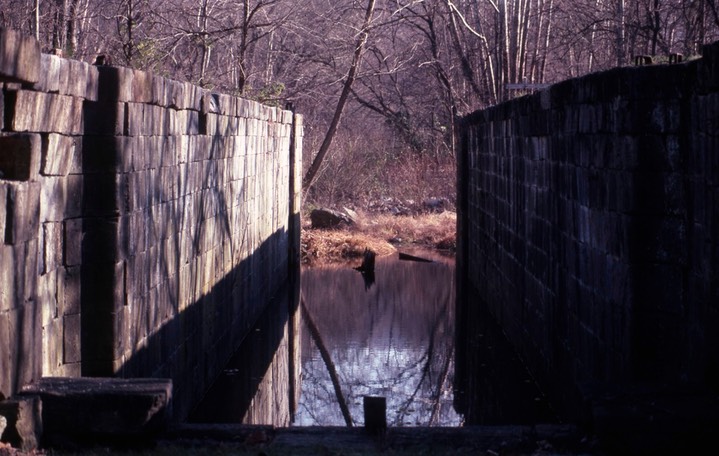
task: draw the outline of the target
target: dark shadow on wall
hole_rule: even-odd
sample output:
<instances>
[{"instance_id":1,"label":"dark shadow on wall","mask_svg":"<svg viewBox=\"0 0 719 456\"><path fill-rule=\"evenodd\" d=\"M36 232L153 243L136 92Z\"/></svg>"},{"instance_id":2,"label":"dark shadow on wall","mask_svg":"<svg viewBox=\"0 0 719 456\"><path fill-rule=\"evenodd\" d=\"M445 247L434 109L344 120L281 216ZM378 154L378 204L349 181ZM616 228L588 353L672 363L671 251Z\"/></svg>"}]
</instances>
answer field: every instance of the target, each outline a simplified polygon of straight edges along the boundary
<instances>
[{"instance_id":1,"label":"dark shadow on wall","mask_svg":"<svg viewBox=\"0 0 719 456\"><path fill-rule=\"evenodd\" d=\"M0 130L0 210L0 397L13 395L24 385L38 378L42 370L42 311L37 293L38 271L42 249L39 233L42 228L39 224L41 185L32 181L30 161L32 150L37 150L39 141L33 141L39 136L6 131L11 129L17 92L5 86L0 93L0 120Z\"/></svg>"},{"instance_id":2,"label":"dark shadow on wall","mask_svg":"<svg viewBox=\"0 0 719 456\"><path fill-rule=\"evenodd\" d=\"M291 291L292 286L288 283L276 290L262 289L263 279L252 270L257 270L260 262L267 261L267 256L279 239L286 237L286 232L278 231L267 240L252 254L213 286L210 292L200 297L190 305L167 320L143 341L141 348L122 364L117 375L123 377L160 377L173 379L174 395L173 415L176 421L183 421L206 394L212 384L227 366L228 361L244 338L250 343L258 342L266 349L253 369L258 375L267 367L279 343L275 337L261 340L254 339L250 331L268 306L286 306L282 318L275 320L276 314L271 317L267 333L275 336L280 335L288 320L292 319L297 310L296 294ZM297 377L297 372L288 373L290 378ZM168 296L169 304L173 305L172 296Z\"/></svg>"},{"instance_id":3,"label":"dark shadow on wall","mask_svg":"<svg viewBox=\"0 0 719 456\"><path fill-rule=\"evenodd\" d=\"M116 297L123 292L123 284L117 282L115 248L119 221L117 216L108 213L104 214L100 211L85 216L82 223L81 310L81 351L82 367L81 371L83 376L110 376L113 372L113 358L107 354L116 352L115 337L119 301ZM97 204L100 208L103 195L113 195L115 184L113 175L109 174L84 175L83 204L87 210Z\"/></svg>"},{"instance_id":4,"label":"dark shadow on wall","mask_svg":"<svg viewBox=\"0 0 719 456\"><path fill-rule=\"evenodd\" d=\"M9 296L5 297L13 307L0 313L0 357L0 395L10 396L18 391L21 387L39 377L41 370L41 311L35 291L38 240L28 242L0 246L3 257L0 261L4 270L0 274L10 274L14 275L10 282L14 286L9 290L4 290Z\"/></svg>"},{"instance_id":5,"label":"dark shadow on wall","mask_svg":"<svg viewBox=\"0 0 719 456\"><path fill-rule=\"evenodd\" d=\"M675 66L664 69L649 68L633 73L635 88L633 94L636 98L631 120L642 134L635 135L637 159L636 166L632 171L633 206L634 211L630 227L628 256L631 267L631 297L633 305L630 318L632 379L645 385L679 385L685 379L690 377L685 360L699 347L688 348L686 344L692 323L687 319L696 303L689 302L688 275L691 250L689 241L691 209L686 182L688 175L687 166L693 153L689 138L692 110L690 94L694 91L695 80L694 67ZM671 113L674 117L675 126L669 119Z\"/></svg>"},{"instance_id":6,"label":"dark shadow on wall","mask_svg":"<svg viewBox=\"0 0 719 456\"><path fill-rule=\"evenodd\" d=\"M255 198L263 198L263 194L250 193L255 176L230 181L217 161L227 158L229 136L203 134L204 115L200 115L200 134L189 137L194 142L186 161L177 160L179 144L174 136L153 136L151 129L146 136L129 136L130 106L118 102L122 73L126 69L99 66L99 102L86 102L84 113L87 133L81 142L83 183L81 245L81 352L83 376L154 377L172 378L174 386L174 418L182 421L206 391L258 317L288 280L298 280L299 262L290 259L290 243L297 237L287 230L299 229L298 213L272 226L283 226L260 242ZM293 300L299 294L291 290Z\"/></svg>"},{"instance_id":7,"label":"dark shadow on wall","mask_svg":"<svg viewBox=\"0 0 719 456\"><path fill-rule=\"evenodd\" d=\"M457 328L456 369L454 389L456 411L464 415L465 423L469 425L482 425L555 423L560 421L552 407L523 362L497 323L470 284L466 282L466 288L460 291L457 298Z\"/></svg>"},{"instance_id":8,"label":"dark shadow on wall","mask_svg":"<svg viewBox=\"0 0 719 456\"><path fill-rule=\"evenodd\" d=\"M100 96L98 101L85 101L83 108L83 120L86 128L81 143L81 172L83 177L81 233L74 233L80 240L80 296L81 370L82 376L111 376L113 372L113 357L108 354L115 353L115 342L118 300L115 295L123 291L122 284L117 283L116 266L118 260L116 251L120 210L117 185L118 163L123 157L114 134L123 134L115 127L124 124L113 101L119 98L119 75L114 68L99 67L98 91ZM66 245L66 252L76 246Z\"/></svg>"},{"instance_id":9,"label":"dark shadow on wall","mask_svg":"<svg viewBox=\"0 0 719 456\"><path fill-rule=\"evenodd\" d=\"M200 403L194 407L188 418L189 422L210 423L230 423L288 425L291 421L296 401L292 386L297 380L298 372L294 372L289 362L293 355L290 327L295 326L296 304L291 301L293 295L288 284L281 289L268 305L205 395ZM263 416L262 404L271 403L271 412ZM252 402L262 388L262 397ZM275 395L285 395L284 400Z\"/></svg>"}]
</instances>

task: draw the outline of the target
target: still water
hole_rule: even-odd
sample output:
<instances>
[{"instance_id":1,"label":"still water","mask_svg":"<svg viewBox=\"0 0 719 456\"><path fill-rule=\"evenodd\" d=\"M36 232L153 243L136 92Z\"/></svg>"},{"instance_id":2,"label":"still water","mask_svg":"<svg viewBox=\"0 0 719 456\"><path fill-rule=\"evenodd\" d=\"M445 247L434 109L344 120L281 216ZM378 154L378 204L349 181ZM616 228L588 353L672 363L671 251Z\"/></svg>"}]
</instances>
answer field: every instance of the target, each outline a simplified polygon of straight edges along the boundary
<instances>
[{"instance_id":1,"label":"still water","mask_svg":"<svg viewBox=\"0 0 719 456\"><path fill-rule=\"evenodd\" d=\"M438 260L431 263L400 261L395 258L377 259L374 283L366 283L361 274L349 267L318 268L304 271L302 277L302 314L304 321L302 335L302 391L294 423L301 426L363 424L363 396L383 396L387 402L387 421L390 426L460 425L462 420L453 410L454 334L454 264L449 260ZM347 404L344 413L339 406L342 401Z\"/></svg>"},{"instance_id":2,"label":"still water","mask_svg":"<svg viewBox=\"0 0 719 456\"><path fill-rule=\"evenodd\" d=\"M306 269L302 271L301 290L286 287L267 308L203 400L189 417L190 422L322 426L363 425L363 396L386 397L388 426L459 426L463 424L495 424L551 422L552 412L499 329L488 316L470 330L472 352L455 353L455 301L454 260L422 253L433 262L401 261L397 257L377 259L374 278L369 280L349 265ZM455 363L457 359L475 366L461 378L455 378Z\"/></svg>"}]
</instances>

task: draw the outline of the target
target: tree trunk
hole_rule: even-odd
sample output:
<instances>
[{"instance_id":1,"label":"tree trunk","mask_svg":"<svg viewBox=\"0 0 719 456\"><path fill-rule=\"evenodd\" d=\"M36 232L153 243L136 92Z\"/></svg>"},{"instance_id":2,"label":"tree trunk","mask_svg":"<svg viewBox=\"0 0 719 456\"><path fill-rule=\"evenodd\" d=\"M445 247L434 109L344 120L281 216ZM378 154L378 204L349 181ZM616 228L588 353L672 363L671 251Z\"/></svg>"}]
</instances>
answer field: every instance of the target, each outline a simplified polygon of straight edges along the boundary
<instances>
[{"instance_id":1,"label":"tree trunk","mask_svg":"<svg viewBox=\"0 0 719 456\"><path fill-rule=\"evenodd\" d=\"M303 180L303 190L307 191L313 184L322 163L330 147L335 135L341 119L344 109L361 62L361 58L368 38L370 26L375 6L375 0L368 0L364 22L357 41L351 65L335 110L334 115L328 130L317 154L314 159Z\"/></svg>"},{"instance_id":2,"label":"tree trunk","mask_svg":"<svg viewBox=\"0 0 719 456\"><path fill-rule=\"evenodd\" d=\"M300 303L302 316L310 332L311 337L318 349L330 376L339 406L347 427L353 427L354 424L348 407L347 402L341 389L341 385L333 362L330 355L329 351L326 347L319 331L311 316L303 298L300 296Z\"/></svg>"},{"instance_id":3,"label":"tree trunk","mask_svg":"<svg viewBox=\"0 0 719 456\"><path fill-rule=\"evenodd\" d=\"M201 50L200 73L198 83L199 86L204 87L206 82L205 79L206 73L209 63L211 48L208 42L207 29L208 31L208 23L207 0L203 0L199 6L198 17L198 24L201 37Z\"/></svg>"},{"instance_id":4,"label":"tree trunk","mask_svg":"<svg viewBox=\"0 0 719 456\"><path fill-rule=\"evenodd\" d=\"M474 71L468 58L462 46L457 27L453 6L450 1L448 2L449 12L449 26L450 34L456 53L460 60L462 72L465 78L470 85L474 93L478 98L481 97L481 91L476 82Z\"/></svg>"},{"instance_id":5,"label":"tree trunk","mask_svg":"<svg viewBox=\"0 0 719 456\"><path fill-rule=\"evenodd\" d=\"M623 66L625 62L624 50L625 46L625 0L617 0L617 22L615 31L616 37L616 58L617 66Z\"/></svg>"},{"instance_id":6,"label":"tree trunk","mask_svg":"<svg viewBox=\"0 0 719 456\"><path fill-rule=\"evenodd\" d=\"M247 80L246 55L247 53L249 29L250 13L249 1L245 1L243 8L243 25L240 38L237 63L238 68L237 89L239 96L244 93Z\"/></svg>"},{"instance_id":7,"label":"tree trunk","mask_svg":"<svg viewBox=\"0 0 719 456\"><path fill-rule=\"evenodd\" d=\"M541 65L540 76L538 80L539 83L544 83L545 81L547 58L549 53L552 21L553 13L553 0L549 0L547 23L546 31L543 49L543 56Z\"/></svg>"}]
</instances>

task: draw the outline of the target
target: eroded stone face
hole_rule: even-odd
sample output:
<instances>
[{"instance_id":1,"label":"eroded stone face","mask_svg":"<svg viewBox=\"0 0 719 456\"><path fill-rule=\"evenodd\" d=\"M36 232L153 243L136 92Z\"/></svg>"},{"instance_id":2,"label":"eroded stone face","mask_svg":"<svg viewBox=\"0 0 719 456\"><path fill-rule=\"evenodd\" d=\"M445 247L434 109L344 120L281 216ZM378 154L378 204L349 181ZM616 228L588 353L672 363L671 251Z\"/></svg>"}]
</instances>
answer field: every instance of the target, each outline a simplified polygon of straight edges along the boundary
<instances>
[{"instance_id":1,"label":"eroded stone face","mask_svg":"<svg viewBox=\"0 0 719 456\"><path fill-rule=\"evenodd\" d=\"M300 116L145 72L109 65L94 65L40 53L37 43L12 31L0 30L0 287L0 392L11 397L25 384L44 376L112 375L173 377L186 400L178 408L180 417L209 384L256 317L287 276L289 220L298 214L301 123Z\"/></svg>"},{"instance_id":2,"label":"eroded stone face","mask_svg":"<svg viewBox=\"0 0 719 456\"><path fill-rule=\"evenodd\" d=\"M38 82L40 73L40 45L36 40L12 29L0 28L0 80L33 83Z\"/></svg>"}]
</instances>

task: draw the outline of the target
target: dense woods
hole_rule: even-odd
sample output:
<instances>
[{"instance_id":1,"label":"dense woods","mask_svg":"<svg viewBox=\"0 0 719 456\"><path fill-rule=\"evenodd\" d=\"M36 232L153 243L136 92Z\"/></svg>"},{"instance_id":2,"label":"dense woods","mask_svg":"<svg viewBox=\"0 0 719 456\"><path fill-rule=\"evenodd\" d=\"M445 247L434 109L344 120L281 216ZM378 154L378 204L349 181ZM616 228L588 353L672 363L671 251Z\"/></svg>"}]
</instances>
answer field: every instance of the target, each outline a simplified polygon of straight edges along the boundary
<instances>
[{"instance_id":1,"label":"dense woods","mask_svg":"<svg viewBox=\"0 0 719 456\"><path fill-rule=\"evenodd\" d=\"M719 39L719 4L711 0L304 0L0 0L0 24L37 37L46 52L60 52L66 57L92 62L99 53L111 55L114 63L141 69L278 106L291 103L306 119L304 164L316 174L305 177L308 201L323 204L376 204L393 197L405 199L454 198L454 117L525 93L534 84L545 84L616 66L632 64L635 55L649 55L662 62L669 54L680 54L686 59L700 54L702 45Z\"/></svg>"}]
</instances>

